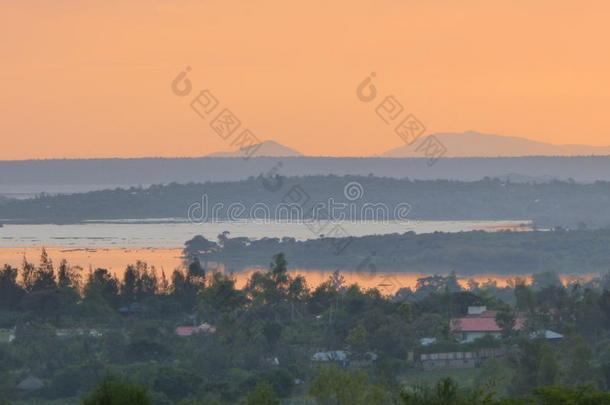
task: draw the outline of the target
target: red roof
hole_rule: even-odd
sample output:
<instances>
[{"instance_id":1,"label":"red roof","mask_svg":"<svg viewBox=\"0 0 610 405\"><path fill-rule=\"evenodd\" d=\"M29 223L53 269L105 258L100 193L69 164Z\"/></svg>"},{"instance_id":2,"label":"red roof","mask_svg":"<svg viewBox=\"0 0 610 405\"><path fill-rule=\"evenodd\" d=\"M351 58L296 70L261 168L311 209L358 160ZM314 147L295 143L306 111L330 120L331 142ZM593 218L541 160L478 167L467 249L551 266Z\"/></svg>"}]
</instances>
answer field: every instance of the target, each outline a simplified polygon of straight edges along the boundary
<instances>
[{"instance_id":1,"label":"red roof","mask_svg":"<svg viewBox=\"0 0 610 405\"><path fill-rule=\"evenodd\" d=\"M471 316L469 317L452 319L451 324L451 330L455 332L501 332L502 329L496 324L495 318L489 317L475 317ZM523 328L524 321L521 317L516 319L514 330L519 330Z\"/></svg>"},{"instance_id":2,"label":"red roof","mask_svg":"<svg viewBox=\"0 0 610 405\"><path fill-rule=\"evenodd\" d=\"M204 332L215 333L217 328L207 323L204 323L197 327L193 326L184 326L176 328L175 333L180 336L190 336L194 334Z\"/></svg>"},{"instance_id":3,"label":"red roof","mask_svg":"<svg viewBox=\"0 0 610 405\"><path fill-rule=\"evenodd\" d=\"M187 327L177 327L175 333L180 336L190 336L193 334L201 332L202 330L197 327L189 326L185 326Z\"/></svg>"}]
</instances>

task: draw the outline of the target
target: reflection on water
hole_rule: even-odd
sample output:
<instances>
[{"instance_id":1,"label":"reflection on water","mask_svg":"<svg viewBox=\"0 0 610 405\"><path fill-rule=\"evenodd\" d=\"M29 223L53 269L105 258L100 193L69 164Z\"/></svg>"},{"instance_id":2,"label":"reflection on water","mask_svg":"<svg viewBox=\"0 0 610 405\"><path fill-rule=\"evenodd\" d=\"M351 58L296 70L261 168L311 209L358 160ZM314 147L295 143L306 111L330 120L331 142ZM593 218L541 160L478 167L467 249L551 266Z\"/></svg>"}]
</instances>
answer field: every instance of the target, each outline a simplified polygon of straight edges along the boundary
<instances>
[{"instance_id":1,"label":"reflection on water","mask_svg":"<svg viewBox=\"0 0 610 405\"><path fill-rule=\"evenodd\" d=\"M148 248L134 247L80 248L46 247L47 253L54 263L58 263L65 258L71 265L80 267L84 269L95 268L104 268L120 276L128 265L140 260L154 266L159 270L164 270L167 274L183 264L182 250L177 248ZM25 256L29 262L37 263L41 253L41 247L14 248L0 248L0 265L7 264L20 267Z\"/></svg>"},{"instance_id":2,"label":"reflection on water","mask_svg":"<svg viewBox=\"0 0 610 405\"><path fill-rule=\"evenodd\" d=\"M386 273L340 272L343 278L346 286L357 284L365 289L372 288L377 288L385 295L394 295L399 289L404 288L416 289L418 279L424 277L430 276L433 274L419 273ZM458 273L458 282L463 288L467 289L469 280L473 280L482 285L486 283L494 283L499 287L504 287L508 285L508 281L516 276L514 275L483 275L461 276ZM288 272L293 276L301 275L306 278L307 284L310 288L314 288L324 282L328 281L334 271L328 270L317 271L315 270L292 270ZM246 271L232 274L238 287L242 288L254 272L261 269L250 269ZM564 284L575 280L575 276L565 275L559 276ZM524 278L527 283L531 283L531 276L527 276L519 275L519 277ZM579 277L583 280L589 280L594 276L590 275Z\"/></svg>"},{"instance_id":3,"label":"reflection on water","mask_svg":"<svg viewBox=\"0 0 610 405\"><path fill-rule=\"evenodd\" d=\"M106 268L121 278L127 265L134 263L138 260L144 261L153 266L159 271L163 270L168 277L174 269L183 266L182 249L154 248L142 248L138 247L126 248L79 248L75 249L51 247L46 249L51 259L56 263L65 257L72 266L79 266L86 270L90 268ZM415 289L419 278L431 275L423 273L369 273L352 271L339 273L344 279L345 285L358 284L364 288L377 288L384 294L390 295L405 287ZM24 255L30 262L37 263L41 252L39 247L27 248L0 248L0 265L6 263L16 267L21 266ZM304 275L309 287L314 288L328 280L333 273L333 270L289 270L290 275ZM473 279L481 284L489 282L496 283L498 287L504 287L514 275L486 275L464 276L458 275L458 280L463 287L467 287L468 279ZM253 273L265 269L251 268L242 272L230 273L236 281L238 288L242 288ZM218 271L225 272L224 266L213 263L206 263L208 271ZM563 283L574 280L572 276L565 275L561 276ZM585 280L589 280L592 276L581 276ZM531 280L526 276L526 280Z\"/></svg>"}]
</instances>

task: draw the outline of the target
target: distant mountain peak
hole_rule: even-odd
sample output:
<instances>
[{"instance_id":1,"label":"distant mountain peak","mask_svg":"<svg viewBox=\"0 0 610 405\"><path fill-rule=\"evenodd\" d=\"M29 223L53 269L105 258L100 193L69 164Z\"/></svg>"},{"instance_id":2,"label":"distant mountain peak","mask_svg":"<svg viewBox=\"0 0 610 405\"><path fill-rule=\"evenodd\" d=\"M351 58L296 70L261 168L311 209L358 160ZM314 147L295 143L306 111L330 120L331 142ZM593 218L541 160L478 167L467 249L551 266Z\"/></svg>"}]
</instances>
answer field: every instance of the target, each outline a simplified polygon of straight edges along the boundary
<instances>
[{"instance_id":1,"label":"distant mountain peak","mask_svg":"<svg viewBox=\"0 0 610 405\"><path fill-rule=\"evenodd\" d=\"M286 157L303 156L303 154L296 150L272 140L266 140L261 143L252 156L253 157ZM206 156L213 157L244 157L244 151L238 149L231 152L218 152L212 153Z\"/></svg>"},{"instance_id":2,"label":"distant mountain peak","mask_svg":"<svg viewBox=\"0 0 610 405\"><path fill-rule=\"evenodd\" d=\"M445 156L450 157L504 157L527 156L578 156L601 155L610 155L610 146L572 145L558 145L524 138L493 134L487 134L472 130L459 133L439 133L433 134L446 148ZM404 145L381 154L382 157L423 157L423 152L416 149L427 136L423 136L411 145Z\"/></svg>"}]
</instances>

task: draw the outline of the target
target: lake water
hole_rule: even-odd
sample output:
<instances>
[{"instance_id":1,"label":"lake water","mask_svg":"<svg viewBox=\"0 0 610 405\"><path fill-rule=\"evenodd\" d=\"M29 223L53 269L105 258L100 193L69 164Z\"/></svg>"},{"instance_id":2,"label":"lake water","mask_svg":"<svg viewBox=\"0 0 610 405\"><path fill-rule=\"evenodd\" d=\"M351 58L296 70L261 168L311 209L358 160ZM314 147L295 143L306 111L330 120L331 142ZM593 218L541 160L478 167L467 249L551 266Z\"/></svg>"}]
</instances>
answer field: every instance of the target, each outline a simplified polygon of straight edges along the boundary
<instances>
[{"instance_id":1,"label":"lake water","mask_svg":"<svg viewBox=\"0 0 610 405\"><path fill-rule=\"evenodd\" d=\"M229 231L232 237L260 238L265 237L293 237L299 240L317 238L304 223L273 221L264 222L246 221L230 221L199 224L179 222L169 219L161 222L157 220L141 221L125 221L60 225L45 224L27 225L18 225L8 224L0 228L0 248L41 246L79 248L118 247L135 247L180 248L184 246L184 242L199 234L214 241L222 231ZM351 236L362 236L380 234L402 233L412 231L416 233L473 231L477 229L494 230L506 229L529 230L528 226L518 227L529 221L394 221L385 223L369 221L337 221Z\"/></svg>"},{"instance_id":2,"label":"lake water","mask_svg":"<svg viewBox=\"0 0 610 405\"><path fill-rule=\"evenodd\" d=\"M24 257L29 261L37 263L43 246L56 264L62 259L67 259L71 265L80 266L86 271L90 268L106 268L120 277L127 265L140 260L169 275L174 269L182 266L184 261L182 250L184 242L199 234L213 240L224 231L229 231L233 237L242 236L253 238L289 236L301 240L316 238L304 223L273 222L269 223L251 222L222 222L202 224L180 223L170 220L162 222L155 221L127 221L65 225L6 225L0 228L0 265L7 264L18 267L22 264ZM414 221L382 223L372 222L346 222L339 222L350 235L357 236L376 234L401 233L412 231L416 233L469 231L479 229L490 231L507 229L528 230L527 221ZM347 284L357 283L364 287L375 287L388 294L395 292L401 287L415 287L418 278L425 274L406 273L396 274L389 273L367 274L351 272L343 272ZM291 274L302 274L306 276L309 286L314 287L328 279L333 270L291 270ZM481 275L474 278L482 282L492 279L500 285L505 284L507 277ZM239 287L243 286L254 268L234 275Z\"/></svg>"}]
</instances>

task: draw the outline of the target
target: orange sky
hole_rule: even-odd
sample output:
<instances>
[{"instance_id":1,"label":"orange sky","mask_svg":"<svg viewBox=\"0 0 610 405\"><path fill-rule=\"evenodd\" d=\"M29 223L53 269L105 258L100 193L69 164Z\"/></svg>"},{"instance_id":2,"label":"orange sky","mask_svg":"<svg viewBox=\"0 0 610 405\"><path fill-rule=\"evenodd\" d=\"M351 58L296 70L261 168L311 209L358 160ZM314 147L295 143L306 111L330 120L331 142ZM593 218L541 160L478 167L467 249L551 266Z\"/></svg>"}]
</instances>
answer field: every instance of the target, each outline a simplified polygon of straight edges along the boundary
<instances>
[{"instance_id":1,"label":"orange sky","mask_svg":"<svg viewBox=\"0 0 610 405\"><path fill-rule=\"evenodd\" d=\"M610 145L610 51L610 5L609 1L441 0L290 0L90 0L79 2L63 0L5 0L0 3L0 112L0 159L51 158L67 157L198 156L216 151L234 149L189 108L190 97L179 98L170 91L170 82L186 66L193 67L190 75L195 91L207 88L262 140L272 139L311 155L351 156L376 154L403 145L399 137L375 115L373 103L367 105L356 98L355 88L373 70L380 97L392 94L426 125L428 133L471 130L524 137L547 142Z\"/></svg>"}]
</instances>

